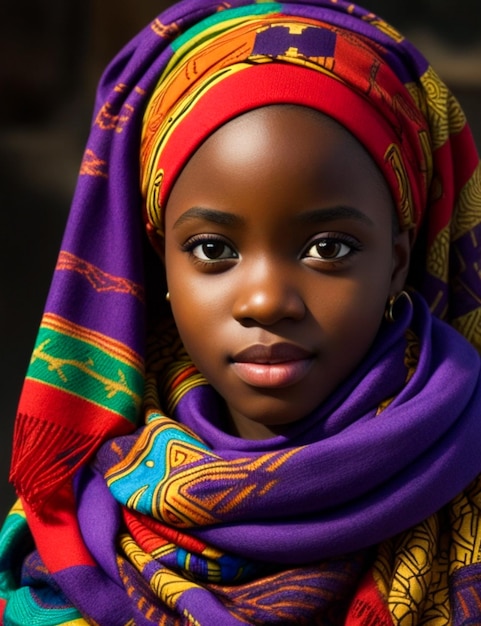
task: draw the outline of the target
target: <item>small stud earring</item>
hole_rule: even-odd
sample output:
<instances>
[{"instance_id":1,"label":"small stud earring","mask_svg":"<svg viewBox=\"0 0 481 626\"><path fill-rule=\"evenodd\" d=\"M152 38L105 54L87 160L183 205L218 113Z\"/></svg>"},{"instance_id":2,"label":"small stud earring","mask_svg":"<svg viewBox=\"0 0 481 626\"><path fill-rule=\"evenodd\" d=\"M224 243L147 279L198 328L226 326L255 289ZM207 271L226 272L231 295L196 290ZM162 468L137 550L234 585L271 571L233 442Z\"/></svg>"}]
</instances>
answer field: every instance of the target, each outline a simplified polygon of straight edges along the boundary
<instances>
[{"instance_id":1,"label":"small stud earring","mask_svg":"<svg viewBox=\"0 0 481 626\"><path fill-rule=\"evenodd\" d=\"M167 292L165 296L165 300L168 302L170 302L170 292Z\"/></svg>"}]
</instances>

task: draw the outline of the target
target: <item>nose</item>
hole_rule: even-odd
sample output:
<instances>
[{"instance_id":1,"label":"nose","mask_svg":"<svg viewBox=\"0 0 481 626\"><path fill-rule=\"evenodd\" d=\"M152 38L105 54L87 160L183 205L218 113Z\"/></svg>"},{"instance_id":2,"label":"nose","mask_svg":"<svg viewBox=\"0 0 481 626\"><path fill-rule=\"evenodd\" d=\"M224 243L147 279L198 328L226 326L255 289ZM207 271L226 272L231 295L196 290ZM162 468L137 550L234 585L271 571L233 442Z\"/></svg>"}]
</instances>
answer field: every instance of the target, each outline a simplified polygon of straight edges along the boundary
<instances>
[{"instance_id":1,"label":"nose","mask_svg":"<svg viewBox=\"0 0 481 626\"><path fill-rule=\"evenodd\" d=\"M270 263L262 263L248 269L238 278L239 286L233 306L232 316L243 325L250 324L272 325L280 321L289 319L296 321L300 320L305 316L306 310L305 302L293 276L288 272L279 267L273 268Z\"/></svg>"}]
</instances>

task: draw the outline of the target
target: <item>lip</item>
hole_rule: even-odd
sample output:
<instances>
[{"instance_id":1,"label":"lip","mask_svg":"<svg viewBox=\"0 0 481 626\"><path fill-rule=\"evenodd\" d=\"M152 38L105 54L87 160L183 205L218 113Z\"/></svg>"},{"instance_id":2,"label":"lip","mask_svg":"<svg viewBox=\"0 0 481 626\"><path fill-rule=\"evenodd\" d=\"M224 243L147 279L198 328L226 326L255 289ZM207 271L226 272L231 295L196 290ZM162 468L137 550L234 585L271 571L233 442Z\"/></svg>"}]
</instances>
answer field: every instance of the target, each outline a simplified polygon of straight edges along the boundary
<instances>
[{"instance_id":1,"label":"lip","mask_svg":"<svg viewBox=\"0 0 481 626\"><path fill-rule=\"evenodd\" d=\"M232 359L231 365L240 379L251 386L267 388L280 388L296 384L306 375L313 362L313 354L302 347L287 343L279 343L270 345L257 344L248 347L237 353Z\"/></svg>"}]
</instances>

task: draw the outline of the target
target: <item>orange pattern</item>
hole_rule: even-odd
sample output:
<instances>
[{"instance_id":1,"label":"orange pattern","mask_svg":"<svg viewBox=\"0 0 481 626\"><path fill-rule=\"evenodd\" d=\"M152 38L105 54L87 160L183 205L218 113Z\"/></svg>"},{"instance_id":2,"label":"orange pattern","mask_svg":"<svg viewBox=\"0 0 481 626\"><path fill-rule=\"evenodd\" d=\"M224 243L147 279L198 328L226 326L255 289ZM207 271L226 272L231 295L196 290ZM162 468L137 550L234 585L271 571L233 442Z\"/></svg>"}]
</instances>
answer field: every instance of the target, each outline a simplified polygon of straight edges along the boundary
<instances>
[{"instance_id":1,"label":"orange pattern","mask_svg":"<svg viewBox=\"0 0 481 626\"><path fill-rule=\"evenodd\" d=\"M94 289L98 292L104 292L108 291L133 295L142 302L144 301L144 290L142 286L123 277L115 276L104 271L92 264L66 251L62 251L59 256L56 268L56 270L71 271L76 272L86 278Z\"/></svg>"}]
</instances>

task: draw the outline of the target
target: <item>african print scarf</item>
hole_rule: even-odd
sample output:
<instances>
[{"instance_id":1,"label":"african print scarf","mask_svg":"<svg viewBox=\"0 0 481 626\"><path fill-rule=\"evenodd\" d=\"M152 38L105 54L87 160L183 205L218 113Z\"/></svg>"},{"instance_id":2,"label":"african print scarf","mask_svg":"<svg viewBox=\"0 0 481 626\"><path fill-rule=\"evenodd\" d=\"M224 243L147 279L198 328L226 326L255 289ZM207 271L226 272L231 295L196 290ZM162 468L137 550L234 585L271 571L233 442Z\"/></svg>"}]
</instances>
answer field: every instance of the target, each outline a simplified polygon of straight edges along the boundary
<instances>
[{"instance_id":1,"label":"african print scarf","mask_svg":"<svg viewBox=\"0 0 481 626\"><path fill-rule=\"evenodd\" d=\"M455 100L421 55L381 19L349 3L318 0L309 4L187 1L172 7L141 32L109 66L100 84L94 120L48 301L22 394L16 423L12 478L22 500L6 521L0 543L0 590L4 624L202 624L368 624L417 623L461 624L480 616L480 545L480 359L462 335L429 312L452 323L475 346L480 347L478 252L480 170L469 129ZM162 208L175 174L205 135L191 133L194 116L186 114L200 92L198 82L177 92L165 88L180 67L194 69L208 49L206 72L210 80L216 41L222 53L231 33L244 51L231 60L238 74L292 64L302 71L355 93L354 103L365 102L376 124L378 144L344 121L376 159L391 187L402 226L416 231L414 279L423 296L413 295L414 307L403 307L395 324L383 324L372 350L353 375L323 406L281 436L263 442L240 440L225 433L222 401L189 362L167 315L146 342L146 323L160 318L157 297L163 270L146 243L141 208L154 246L161 235ZM172 112L172 131L148 132L149 124L164 121L151 110ZM311 27L329 31L321 46ZM215 75L212 82L229 94L228 84ZM309 28L292 28L292 20L309 22ZM358 70L348 72L346 51ZM323 110L329 100L309 105ZM207 134L220 123L207 121ZM177 149L190 137L185 154ZM273 21L280 30L268 34ZM258 106L257 95L246 106Z\"/></svg>"}]
</instances>

